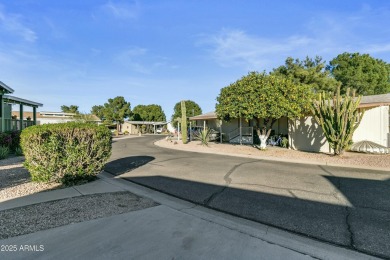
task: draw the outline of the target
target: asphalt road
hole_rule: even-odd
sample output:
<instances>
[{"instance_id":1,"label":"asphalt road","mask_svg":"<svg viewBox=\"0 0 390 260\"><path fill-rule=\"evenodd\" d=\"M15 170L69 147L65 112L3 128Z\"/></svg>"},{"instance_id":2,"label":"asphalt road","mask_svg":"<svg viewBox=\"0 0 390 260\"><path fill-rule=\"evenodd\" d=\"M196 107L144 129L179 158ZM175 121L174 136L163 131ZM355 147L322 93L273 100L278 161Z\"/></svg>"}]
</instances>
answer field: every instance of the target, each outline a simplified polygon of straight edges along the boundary
<instances>
[{"instance_id":1,"label":"asphalt road","mask_svg":"<svg viewBox=\"0 0 390 260\"><path fill-rule=\"evenodd\" d=\"M144 136L140 138L118 139L114 141L112 158L105 168L107 172L120 176L125 179L204 206L317 239L381 257L390 259L390 172L363 170L349 168L286 163L227 156L178 151L156 147L153 143L162 136Z\"/></svg>"}]
</instances>

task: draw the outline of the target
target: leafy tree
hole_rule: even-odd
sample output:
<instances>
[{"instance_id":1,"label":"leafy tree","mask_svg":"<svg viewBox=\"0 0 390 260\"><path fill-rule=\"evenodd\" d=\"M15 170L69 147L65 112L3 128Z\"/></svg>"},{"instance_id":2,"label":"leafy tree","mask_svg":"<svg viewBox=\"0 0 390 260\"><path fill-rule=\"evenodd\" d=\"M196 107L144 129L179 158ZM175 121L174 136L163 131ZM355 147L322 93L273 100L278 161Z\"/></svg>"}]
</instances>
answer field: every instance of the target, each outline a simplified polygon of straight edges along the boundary
<instances>
[{"instance_id":1,"label":"leafy tree","mask_svg":"<svg viewBox=\"0 0 390 260\"><path fill-rule=\"evenodd\" d=\"M166 117L164 112L161 107L161 106L154 104L150 104L152 105L138 105L134 107L132 115L132 120L137 121L146 121L161 122L166 121ZM147 125L146 127L147 127L146 131L149 132L151 131L151 125Z\"/></svg>"},{"instance_id":2,"label":"leafy tree","mask_svg":"<svg viewBox=\"0 0 390 260\"><path fill-rule=\"evenodd\" d=\"M79 113L78 109L79 107L75 105L65 106L67 105L62 105L61 108L62 112L67 113L73 113L77 114Z\"/></svg>"},{"instance_id":3,"label":"leafy tree","mask_svg":"<svg viewBox=\"0 0 390 260\"><path fill-rule=\"evenodd\" d=\"M198 104L193 101L189 100L185 100L186 112L187 119L189 117L190 117L202 114L202 110ZM175 104L174 109L174 113L171 118L171 119L175 126L177 126L177 121L175 120L179 117L180 118L182 117L181 106L181 102L179 102Z\"/></svg>"},{"instance_id":4,"label":"leafy tree","mask_svg":"<svg viewBox=\"0 0 390 260\"><path fill-rule=\"evenodd\" d=\"M126 101L123 96L118 96L113 99L109 98L107 103L105 103L102 107L101 105L92 107L92 113L102 119L107 123L116 123L117 127L117 133L120 132L120 124L122 124L123 123L125 118L129 117L131 115L130 102L126 102Z\"/></svg>"},{"instance_id":5,"label":"leafy tree","mask_svg":"<svg viewBox=\"0 0 390 260\"><path fill-rule=\"evenodd\" d=\"M152 121L156 122L161 121L166 121L166 117L165 114L160 105L152 104L150 105L138 105L134 107L132 116L132 120L137 121Z\"/></svg>"},{"instance_id":6,"label":"leafy tree","mask_svg":"<svg viewBox=\"0 0 390 260\"><path fill-rule=\"evenodd\" d=\"M265 142L269 136L273 125L278 119L285 116L289 118L297 118L301 116L310 109L311 98L312 93L308 85L295 84L291 79L284 77L280 77L273 75L266 75L265 73L251 72L239 80L222 89L217 99L216 112L219 118L228 121L235 118L243 118L247 120L257 119L258 123L257 132L261 140L261 149L265 149ZM264 126L259 128L260 119L263 119Z\"/></svg>"},{"instance_id":7,"label":"leafy tree","mask_svg":"<svg viewBox=\"0 0 390 260\"><path fill-rule=\"evenodd\" d=\"M285 64L273 70L272 74L279 76L284 76L290 78L294 83L299 84L305 84L310 86L314 92L324 91L329 92L329 91L334 92L337 87L341 85L341 83L334 79L330 73L326 68L325 61L322 61L322 57L317 56L314 60L308 57L307 57L302 61L288 57L285 62Z\"/></svg>"},{"instance_id":8,"label":"leafy tree","mask_svg":"<svg viewBox=\"0 0 390 260\"><path fill-rule=\"evenodd\" d=\"M312 112L317 122L322 128L327 140L334 152L334 155L341 155L345 149L350 143L354 132L359 125L364 113L359 111L358 108L362 96L355 98L355 92L354 90L351 97L349 88L346 90L346 94L343 98L340 94L340 88L338 88L336 95L331 99L330 97L326 98L326 93L319 94L317 100L314 101L312 105Z\"/></svg>"},{"instance_id":9,"label":"leafy tree","mask_svg":"<svg viewBox=\"0 0 390 260\"><path fill-rule=\"evenodd\" d=\"M382 60L374 58L367 54L351 53L346 52L339 55L331 61L327 68L335 78L342 83L341 93L346 93L347 88L355 89L358 94L363 95L383 94L390 92L390 65Z\"/></svg>"},{"instance_id":10,"label":"leafy tree","mask_svg":"<svg viewBox=\"0 0 390 260\"><path fill-rule=\"evenodd\" d=\"M95 105L94 107L93 105L91 112L92 114L97 116L100 120L103 120L104 118L104 106L100 105Z\"/></svg>"},{"instance_id":11,"label":"leafy tree","mask_svg":"<svg viewBox=\"0 0 390 260\"><path fill-rule=\"evenodd\" d=\"M181 122L182 130L181 128L182 136L182 140L183 144L186 144L187 142L187 118L185 101L181 101L181 107L182 115Z\"/></svg>"}]
</instances>

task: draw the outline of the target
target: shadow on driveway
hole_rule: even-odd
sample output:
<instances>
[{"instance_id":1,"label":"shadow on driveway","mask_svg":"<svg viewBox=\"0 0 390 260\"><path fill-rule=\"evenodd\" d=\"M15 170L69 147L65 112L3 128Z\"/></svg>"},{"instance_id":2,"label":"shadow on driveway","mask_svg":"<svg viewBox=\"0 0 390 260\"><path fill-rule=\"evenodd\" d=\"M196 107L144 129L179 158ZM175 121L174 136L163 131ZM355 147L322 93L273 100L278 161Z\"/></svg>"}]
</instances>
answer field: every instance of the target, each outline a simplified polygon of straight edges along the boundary
<instances>
[{"instance_id":1,"label":"shadow on driveway","mask_svg":"<svg viewBox=\"0 0 390 260\"><path fill-rule=\"evenodd\" d=\"M126 177L125 179L174 196L214 209L251 220L287 230L321 240L340 245L369 254L381 257L390 258L390 200L389 196L382 198L381 210L377 210L355 207L349 207L297 198L249 190L228 187L162 176L148 176L146 177ZM351 203L360 202L355 200L355 196L360 196L359 189L365 189L373 192L378 183L371 180L342 178L323 176L339 186L343 186L343 181L347 181L349 186L357 186L358 190L354 189L350 192L340 189ZM384 196L382 191L376 195L374 194L367 199L375 205L378 196ZM389 180L379 183L390 193L389 186Z\"/></svg>"}]
</instances>

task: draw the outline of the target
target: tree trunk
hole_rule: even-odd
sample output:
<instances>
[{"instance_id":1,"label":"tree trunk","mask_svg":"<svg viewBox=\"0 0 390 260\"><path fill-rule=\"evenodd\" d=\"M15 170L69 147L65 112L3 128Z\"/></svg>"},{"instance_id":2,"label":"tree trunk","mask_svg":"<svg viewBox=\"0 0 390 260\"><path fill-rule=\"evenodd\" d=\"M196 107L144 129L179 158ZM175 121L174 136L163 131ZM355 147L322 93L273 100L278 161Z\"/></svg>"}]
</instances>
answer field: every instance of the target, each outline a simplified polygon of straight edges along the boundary
<instances>
[{"instance_id":1,"label":"tree trunk","mask_svg":"<svg viewBox=\"0 0 390 260\"><path fill-rule=\"evenodd\" d=\"M263 129L257 128L256 130L260 140L260 147L258 147L262 150L265 150L266 148L266 142L270 134L272 129L271 128L267 130L265 126Z\"/></svg>"},{"instance_id":2,"label":"tree trunk","mask_svg":"<svg viewBox=\"0 0 390 260\"><path fill-rule=\"evenodd\" d=\"M258 147L262 150L265 150L267 146L266 143L266 142L269 137L272 130L272 127L273 125L276 121L276 119L271 119L267 118L269 119L264 119L264 125L262 129L261 130L258 126L256 130L260 140L260 147ZM260 119L257 119L258 125L259 127L260 123ZM270 121L271 123L269 127L268 127L267 126ZM267 127L268 129L267 131Z\"/></svg>"}]
</instances>

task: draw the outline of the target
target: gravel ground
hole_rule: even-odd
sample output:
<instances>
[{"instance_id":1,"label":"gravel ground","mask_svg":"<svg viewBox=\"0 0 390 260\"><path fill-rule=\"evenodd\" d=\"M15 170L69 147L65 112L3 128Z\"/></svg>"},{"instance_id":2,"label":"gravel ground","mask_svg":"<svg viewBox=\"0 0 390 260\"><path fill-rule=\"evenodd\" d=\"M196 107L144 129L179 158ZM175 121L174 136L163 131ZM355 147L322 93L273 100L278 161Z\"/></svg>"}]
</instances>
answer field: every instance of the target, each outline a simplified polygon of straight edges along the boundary
<instances>
[{"instance_id":1,"label":"gravel ground","mask_svg":"<svg viewBox=\"0 0 390 260\"><path fill-rule=\"evenodd\" d=\"M335 164L351 166L357 166L379 168L383 170L390 170L390 154L384 155L365 154L363 153L345 152L343 156L334 156L329 154L319 153L314 153L299 151L277 147L267 147L267 150L262 151L252 146L246 145L221 144L219 143L209 143L208 147L200 145L200 141L194 141L184 144L180 141L169 141L165 139L155 142L155 144L162 147L182 150L187 151L203 152L207 153L224 154L236 155L257 158L276 158L282 160L284 159L289 160L294 160L313 163L320 163Z\"/></svg>"},{"instance_id":2,"label":"gravel ground","mask_svg":"<svg viewBox=\"0 0 390 260\"><path fill-rule=\"evenodd\" d=\"M59 200L35 204L23 207L0 211L0 239L5 239L11 237L22 235L61 226L119 214L159 205L151 200L139 197L129 192L115 192L80 196ZM61 188L64 187L58 183L48 183L50 184L32 182L29 173L23 166L24 157L13 157L0 161L0 202L40 192Z\"/></svg>"},{"instance_id":3,"label":"gravel ground","mask_svg":"<svg viewBox=\"0 0 390 260\"><path fill-rule=\"evenodd\" d=\"M2 160L0 160L0 202L3 201L31 194L48 190L56 189L61 187L61 184L57 183L48 183L50 184L32 182L28 171L24 168L22 164L24 160L23 155L18 157L13 157Z\"/></svg>"},{"instance_id":4,"label":"gravel ground","mask_svg":"<svg viewBox=\"0 0 390 260\"><path fill-rule=\"evenodd\" d=\"M35 204L23 207L0 211L0 239L4 239L25 234L32 233L39 231L70 224L124 213L138 210L159 205L151 200L139 197L129 192L115 192L113 193L108 193L88 195L54 201Z\"/></svg>"}]
</instances>

